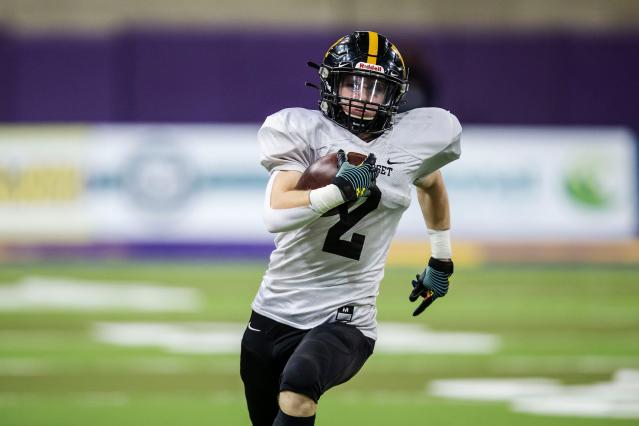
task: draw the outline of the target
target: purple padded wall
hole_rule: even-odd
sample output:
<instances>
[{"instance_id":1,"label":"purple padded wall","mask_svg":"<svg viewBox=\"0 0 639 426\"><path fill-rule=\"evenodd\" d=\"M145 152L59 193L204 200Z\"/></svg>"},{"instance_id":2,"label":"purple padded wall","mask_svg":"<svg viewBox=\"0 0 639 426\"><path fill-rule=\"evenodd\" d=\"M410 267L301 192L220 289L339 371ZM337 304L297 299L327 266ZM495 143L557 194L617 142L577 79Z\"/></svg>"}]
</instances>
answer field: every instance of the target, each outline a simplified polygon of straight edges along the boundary
<instances>
[{"instance_id":1,"label":"purple padded wall","mask_svg":"<svg viewBox=\"0 0 639 426\"><path fill-rule=\"evenodd\" d=\"M118 69L113 62L112 43L110 39L97 37L81 38L69 36L58 36L54 37L36 37L14 38L12 45L14 52L12 67L14 71L12 81L13 97L11 107L11 115L14 121L63 121L82 122L107 120L111 119L115 106L113 100L113 78Z\"/></svg>"},{"instance_id":2,"label":"purple padded wall","mask_svg":"<svg viewBox=\"0 0 639 426\"><path fill-rule=\"evenodd\" d=\"M71 121L76 122L117 121L132 122L261 122L266 115L288 106L316 107L317 92L304 86L305 81L317 82L316 73L305 65L307 60L321 61L324 50L338 38L340 32L260 32L172 31L126 31L112 36L0 36L0 120L7 122ZM623 34L538 33L530 34L502 33L408 33L385 31L399 46L411 51L416 63L428 61L437 89L437 104L455 112L464 123L529 124L577 124L626 125L639 131L639 79L639 33Z\"/></svg>"},{"instance_id":3,"label":"purple padded wall","mask_svg":"<svg viewBox=\"0 0 639 426\"><path fill-rule=\"evenodd\" d=\"M198 32L187 33L136 33L133 39L132 60L135 64L132 78L135 86L132 114L136 121L193 121L258 122L263 120L265 115L287 106L298 105L314 107L317 94L312 90L304 87L304 79L314 79L314 72L305 65L311 55L320 56L327 43L325 38L300 34L293 37L287 34L225 34Z\"/></svg>"},{"instance_id":4,"label":"purple padded wall","mask_svg":"<svg viewBox=\"0 0 639 426\"><path fill-rule=\"evenodd\" d=\"M433 46L430 50L431 61L436 65L437 79L443 91L440 104L467 120L484 123L534 123L555 124L559 122L560 111L565 100L561 91L562 82L566 79L563 73L566 64L561 55L566 46L564 39L545 36L509 36L488 34L481 37L471 36L458 36L436 37L424 40L424 44Z\"/></svg>"},{"instance_id":5,"label":"purple padded wall","mask_svg":"<svg viewBox=\"0 0 639 426\"><path fill-rule=\"evenodd\" d=\"M565 95L569 101L565 117L561 117L567 124L580 124L584 122L603 125L618 124L631 124L635 130L639 130L639 33L633 36L619 37L603 36L593 37L575 37L570 47L570 91Z\"/></svg>"},{"instance_id":6,"label":"purple padded wall","mask_svg":"<svg viewBox=\"0 0 639 426\"><path fill-rule=\"evenodd\" d=\"M485 33L479 35L449 34L433 34L420 37L424 52L427 53L441 91L440 105L456 112L464 122L506 124L575 124L627 125L639 131L639 80L635 76L639 75L639 34L527 34Z\"/></svg>"},{"instance_id":7,"label":"purple padded wall","mask_svg":"<svg viewBox=\"0 0 639 426\"><path fill-rule=\"evenodd\" d=\"M12 82L14 81L13 72L14 61L11 56L10 41L8 36L4 32L0 30L0 121L11 121L12 117L11 112L11 106L13 105Z\"/></svg>"}]
</instances>

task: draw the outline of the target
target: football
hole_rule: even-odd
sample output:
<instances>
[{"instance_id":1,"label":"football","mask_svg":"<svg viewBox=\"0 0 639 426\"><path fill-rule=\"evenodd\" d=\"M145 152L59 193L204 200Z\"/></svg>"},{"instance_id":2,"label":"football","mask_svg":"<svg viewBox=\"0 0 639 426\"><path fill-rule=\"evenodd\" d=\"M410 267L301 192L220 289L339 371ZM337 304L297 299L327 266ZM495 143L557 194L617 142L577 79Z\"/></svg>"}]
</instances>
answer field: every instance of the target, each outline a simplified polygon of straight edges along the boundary
<instances>
[{"instance_id":1,"label":"football","mask_svg":"<svg viewBox=\"0 0 639 426\"><path fill-rule=\"evenodd\" d=\"M295 188L301 190L316 189L330 184L338 171L337 162L337 153L332 153L320 158L306 169L300 178ZM368 156L357 152L348 152L347 159L350 164L357 165L361 164ZM338 213L338 208L333 208L322 216L330 216Z\"/></svg>"},{"instance_id":2,"label":"football","mask_svg":"<svg viewBox=\"0 0 639 426\"><path fill-rule=\"evenodd\" d=\"M337 164L337 153L332 153L320 158L306 169L300 178L295 189L305 190L310 189L316 189L327 185L331 183L336 174L338 169ZM367 157L366 155L355 152L349 152L347 155L347 159L350 164L357 165L361 164Z\"/></svg>"}]
</instances>

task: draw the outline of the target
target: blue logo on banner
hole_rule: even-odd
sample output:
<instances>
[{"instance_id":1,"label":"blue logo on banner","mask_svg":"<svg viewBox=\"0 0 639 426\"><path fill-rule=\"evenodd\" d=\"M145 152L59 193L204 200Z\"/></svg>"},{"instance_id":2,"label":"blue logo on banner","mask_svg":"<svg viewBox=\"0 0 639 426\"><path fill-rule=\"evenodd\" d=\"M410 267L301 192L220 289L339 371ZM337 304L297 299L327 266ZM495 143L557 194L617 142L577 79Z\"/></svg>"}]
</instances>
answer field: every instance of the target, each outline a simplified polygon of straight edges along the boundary
<instances>
[{"instance_id":1,"label":"blue logo on banner","mask_svg":"<svg viewBox=\"0 0 639 426\"><path fill-rule=\"evenodd\" d=\"M146 147L132 157L124 171L124 187L134 202L146 208L157 209L172 209L186 203L194 191L193 178L190 165L188 159L179 152L173 144L163 143L161 147Z\"/></svg>"}]
</instances>

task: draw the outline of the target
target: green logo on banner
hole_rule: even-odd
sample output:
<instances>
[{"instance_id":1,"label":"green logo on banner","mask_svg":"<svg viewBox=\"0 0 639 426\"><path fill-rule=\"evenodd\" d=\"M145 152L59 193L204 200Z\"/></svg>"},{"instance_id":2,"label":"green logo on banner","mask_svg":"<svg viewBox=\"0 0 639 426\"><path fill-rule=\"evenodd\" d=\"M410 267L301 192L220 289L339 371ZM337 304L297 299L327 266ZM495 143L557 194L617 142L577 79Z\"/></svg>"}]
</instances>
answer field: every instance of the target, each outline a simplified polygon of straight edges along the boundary
<instances>
[{"instance_id":1,"label":"green logo on banner","mask_svg":"<svg viewBox=\"0 0 639 426\"><path fill-rule=\"evenodd\" d=\"M604 187L601 177L601 170L594 161L587 163L581 163L574 166L569 170L565 178L564 185L566 191L572 201L582 206L594 209L605 209L611 205L612 199L609 192Z\"/></svg>"}]
</instances>

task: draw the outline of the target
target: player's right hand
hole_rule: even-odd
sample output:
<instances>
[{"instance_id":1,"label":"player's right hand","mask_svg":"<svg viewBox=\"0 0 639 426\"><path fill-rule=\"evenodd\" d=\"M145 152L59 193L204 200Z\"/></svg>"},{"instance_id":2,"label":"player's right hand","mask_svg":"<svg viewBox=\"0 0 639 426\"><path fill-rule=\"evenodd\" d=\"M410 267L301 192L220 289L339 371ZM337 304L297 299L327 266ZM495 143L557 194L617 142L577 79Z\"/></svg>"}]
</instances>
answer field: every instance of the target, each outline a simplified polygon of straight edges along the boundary
<instances>
[{"instance_id":1,"label":"player's right hand","mask_svg":"<svg viewBox=\"0 0 639 426\"><path fill-rule=\"evenodd\" d=\"M369 196L370 190L375 184L376 179L379 172L375 167L376 159L375 155L371 153L360 165L353 165L349 163L345 152L340 149L337 154L338 164L338 170L336 175L332 182L339 188L345 201L351 201L359 198Z\"/></svg>"}]
</instances>

